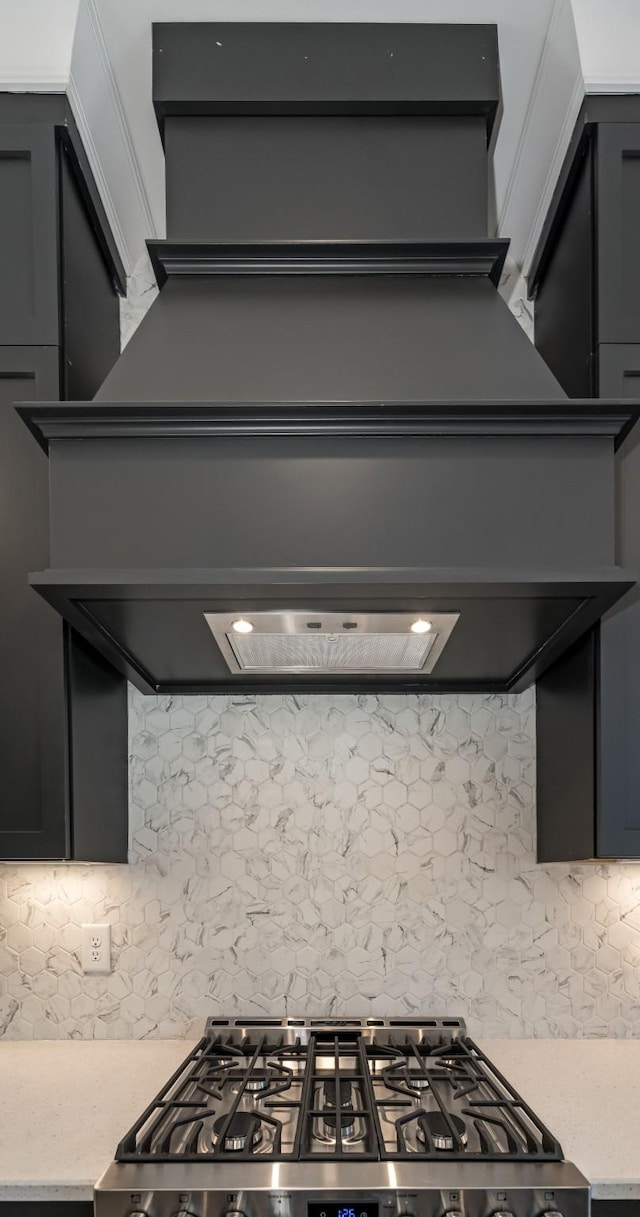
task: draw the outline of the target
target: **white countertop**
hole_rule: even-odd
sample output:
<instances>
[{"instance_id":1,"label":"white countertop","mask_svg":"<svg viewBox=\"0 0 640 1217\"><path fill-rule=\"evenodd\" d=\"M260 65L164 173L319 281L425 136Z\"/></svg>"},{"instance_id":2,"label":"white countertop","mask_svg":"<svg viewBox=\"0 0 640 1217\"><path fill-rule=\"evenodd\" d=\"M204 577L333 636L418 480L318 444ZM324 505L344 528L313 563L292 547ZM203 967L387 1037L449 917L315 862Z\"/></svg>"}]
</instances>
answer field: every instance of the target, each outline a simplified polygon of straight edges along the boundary
<instances>
[{"instance_id":1,"label":"white countertop","mask_svg":"<svg viewBox=\"0 0 640 1217\"><path fill-rule=\"evenodd\" d=\"M566 1158L579 1168L591 1183L593 1199L640 1199L640 1121L637 1117L640 1082L640 1040L504 1040L478 1040L479 1045L561 1143Z\"/></svg>"},{"instance_id":2,"label":"white countertop","mask_svg":"<svg viewBox=\"0 0 640 1217\"><path fill-rule=\"evenodd\" d=\"M117 1041L71 1041L0 1041L0 1200L92 1200L94 1183L113 1159L116 1145L194 1045L181 1040Z\"/></svg>"},{"instance_id":3,"label":"white countertop","mask_svg":"<svg viewBox=\"0 0 640 1217\"><path fill-rule=\"evenodd\" d=\"M141 1041L0 1042L0 1200L91 1200L93 1184L112 1159L116 1144L191 1049L190 1041ZM561 1142L565 1153L592 1183L594 1199L640 1199L640 1122L637 1115L640 1090L640 1040L482 1040L479 1044Z\"/></svg>"}]
</instances>

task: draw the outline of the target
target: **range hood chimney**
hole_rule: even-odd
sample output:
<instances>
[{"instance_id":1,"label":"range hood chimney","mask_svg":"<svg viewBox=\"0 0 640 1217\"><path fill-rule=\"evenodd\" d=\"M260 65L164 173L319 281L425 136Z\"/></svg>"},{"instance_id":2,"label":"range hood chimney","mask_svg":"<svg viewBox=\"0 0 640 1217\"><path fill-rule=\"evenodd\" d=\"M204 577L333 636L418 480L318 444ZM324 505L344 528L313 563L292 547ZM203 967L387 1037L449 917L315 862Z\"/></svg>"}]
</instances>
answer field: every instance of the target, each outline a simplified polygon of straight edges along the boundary
<instances>
[{"instance_id":1,"label":"range hood chimney","mask_svg":"<svg viewBox=\"0 0 640 1217\"><path fill-rule=\"evenodd\" d=\"M498 31L492 26L277 24L179 24L154 26L154 103L167 158L167 240L148 242L161 292L92 403L24 405L19 410L50 457L51 568L31 576L34 587L143 691L290 690L516 690L527 686L634 582L615 562L614 450L637 417L636 403L568 400L496 291L509 242L488 238L488 153L499 108Z\"/></svg>"}]
</instances>

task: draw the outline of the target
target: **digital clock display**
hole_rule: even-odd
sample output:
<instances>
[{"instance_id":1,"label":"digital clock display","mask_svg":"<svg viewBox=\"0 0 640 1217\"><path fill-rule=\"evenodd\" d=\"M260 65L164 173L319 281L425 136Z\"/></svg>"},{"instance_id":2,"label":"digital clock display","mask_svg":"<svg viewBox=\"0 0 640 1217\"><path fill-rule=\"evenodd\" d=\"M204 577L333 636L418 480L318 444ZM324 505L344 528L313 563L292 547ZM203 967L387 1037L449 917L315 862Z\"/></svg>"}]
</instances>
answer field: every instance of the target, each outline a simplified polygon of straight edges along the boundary
<instances>
[{"instance_id":1,"label":"digital clock display","mask_svg":"<svg viewBox=\"0 0 640 1217\"><path fill-rule=\"evenodd\" d=\"M351 1201L340 1202L321 1202L308 1204L308 1217L379 1217L379 1204L365 1201Z\"/></svg>"}]
</instances>

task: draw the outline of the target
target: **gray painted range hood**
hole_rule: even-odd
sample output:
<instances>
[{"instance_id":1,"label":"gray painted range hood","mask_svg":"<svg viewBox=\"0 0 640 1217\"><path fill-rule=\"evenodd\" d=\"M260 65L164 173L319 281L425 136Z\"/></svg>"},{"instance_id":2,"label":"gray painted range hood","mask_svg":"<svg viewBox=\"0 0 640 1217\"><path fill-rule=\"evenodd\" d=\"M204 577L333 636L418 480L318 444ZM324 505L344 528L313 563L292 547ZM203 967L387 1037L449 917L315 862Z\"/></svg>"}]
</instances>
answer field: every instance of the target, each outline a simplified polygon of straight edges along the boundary
<instances>
[{"instance_id":1,"label":"gray painted range hood","mask_svg":"<svg viewBox=\"0 0 640 1217\"><path fill-rule=\"evenodd\" d=\"M639 412L634 402L568 401L496 291L508 243L487 238L488 155L500 95L496 31L489 26L193 25L154 27L154 98L167 160L167 241L149 243L161 292L93 402L21 406L20 413L50 456L51 568L31 576L34 587L142 690L508 690L526 687L634 582L615 556L614 451Z\"/></svg>"}]
</instances>

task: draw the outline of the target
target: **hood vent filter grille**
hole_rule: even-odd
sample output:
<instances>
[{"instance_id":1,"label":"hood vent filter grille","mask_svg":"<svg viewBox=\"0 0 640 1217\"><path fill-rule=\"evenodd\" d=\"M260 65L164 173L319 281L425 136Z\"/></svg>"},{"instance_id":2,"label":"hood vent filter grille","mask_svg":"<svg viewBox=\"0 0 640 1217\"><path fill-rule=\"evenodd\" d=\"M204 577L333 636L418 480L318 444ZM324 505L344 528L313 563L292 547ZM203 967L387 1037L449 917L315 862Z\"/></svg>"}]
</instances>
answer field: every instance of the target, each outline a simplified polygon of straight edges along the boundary
<instances>
[{"instance_id":1,"label":"hood vent filter grille","mask_svg":"<svg viewBox=\"0 0 640 1217\"><path fill-rule=\"evenodd\" d=\"M435 639L433 634L422 636L391 634L372 634L359 636L339 634L299 636L266 634L252 635L229 639L243 670L316 671L415 671L421 669Z\"/></svg>"},{"instance_id":2,"label":"hood vent filter grille","mask_svg":"<svg viewBox=\"0 0 640 1217\"><path fill-rule=\"evenodd\" d=\"M235 672L289 673L406 673L431 671L441 653L458 617L456 613L446 614L375 614L292 612L277 613L245 613L236 615L207 613L205 618L231 670ZM414 633L411 628L418 618L429 620L428 632ZM236 633L233 624L240 619L244 629Z\"/></svg>"}]
</instances>

